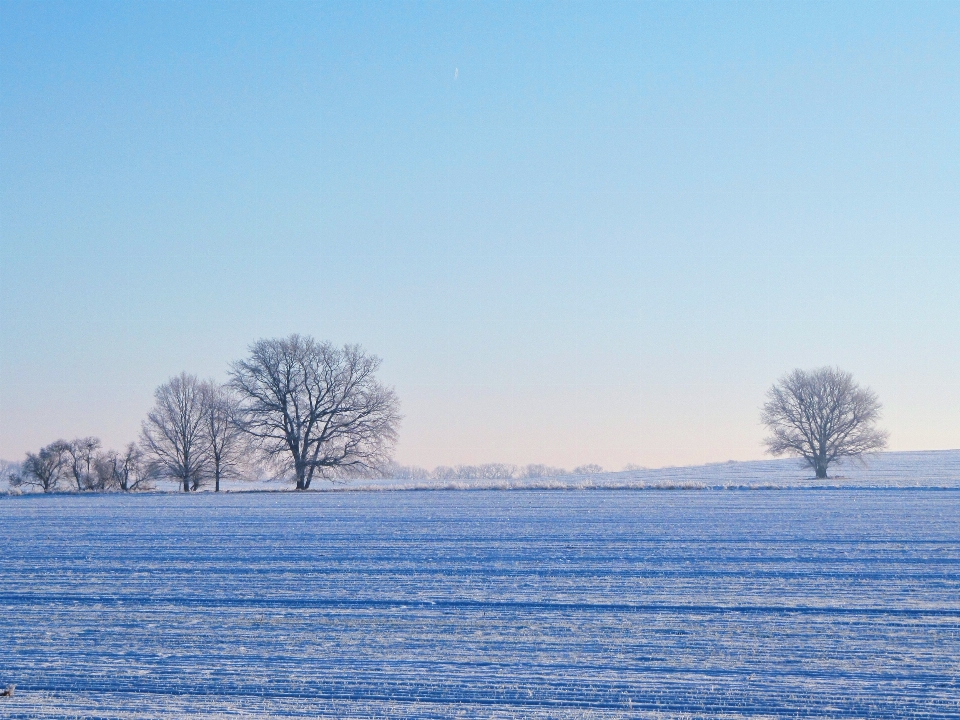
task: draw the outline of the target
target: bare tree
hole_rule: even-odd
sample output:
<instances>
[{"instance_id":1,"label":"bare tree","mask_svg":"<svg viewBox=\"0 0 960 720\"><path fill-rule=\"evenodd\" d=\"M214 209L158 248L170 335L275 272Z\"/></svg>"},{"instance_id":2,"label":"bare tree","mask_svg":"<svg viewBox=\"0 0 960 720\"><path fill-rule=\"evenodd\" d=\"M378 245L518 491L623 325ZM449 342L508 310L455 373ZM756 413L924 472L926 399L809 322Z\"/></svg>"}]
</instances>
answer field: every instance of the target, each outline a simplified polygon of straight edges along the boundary
<instances>
[{"instance_id":1,"label":"bare tree","mask_svg":"<svg viewBox=\"0 0 960 720\"><path fill-rule=\"evenodd\" d=\"M99 455L96 460L95 471L99 481L99 486L104 489L115 489L125 492L149 489L157 473L157 467L150 463L146 462L143 451L134 443L130 443L123 452L109 450Z\"/></svg>"},{"instance_id":2,"label":"bare tree","mask_svg":"<svg viewBox=\"0 0 960 720\"><path fill-rule=\"evenodd\" d=\"M69 460L68 443L62 440L57 440L34 454L29 452L21 467L20 472L9 479L12 487L29 486L37 487L46 493L57 491L60 482L64 477Z\"/></svg>"},{"instance_id":3,"label":"bare tree","mask_svg":"<svg viewBox=\"0 0 960 720\"><path fill-rule=\"evenodd\" d=\"M176 479L185 492L198 489L208 473L210 464L210 450L206 432L206 406L207 388L195 376L182 373L156 389L155 395L156 405L142 425L142 443L149 460L155 462L164 475Z\"/></svg>"},{"instance_id":4,"label":"bare tree","mask_svg":"<svg viewBox=\"0 0 960 720\"><path fill-rule=\"evenodd\" d=\"M205 384L206 395L205 400L205 433L209 445L210 469L216 493L220 491L221 479L238 475L243 458L243 452L245 437L239 423L240 411L238 400L230 387L210 381Z\"/></svg>"},{"instance_id":5,"label":"bare tree","mask_svg":"<svg viewBox=\"0 0 960 720\"><path fill-rule=\"evenodd\" d=\"M94 466L97 452L102 444L96 436L76 439L66 443L66 451L69 457L68 469L76 484L78 493L87 490L103 490L103 486L98 487L99 479L94 471Z\"/></svg>"},{"instance_id":6,"label":"bare tree","mask_svg":"<svg viewBox=\"0 0 960 720\"><path fill-rule=\"evenodd\" d=\"M292 335L284 339L265 339L252 344L249 359L233 363L231 384L240 397L243 429L259 442L260 448L294 474L297 490L307 490L315 476L329 478L377 473L388 465L400 417L395 392L379 383L375 376L381 361L353 344L338 348L327 342L318 342L311 338Z\"/></svg>"},{"instance_id":7,"label":"bare tree","mask_svg":"<svg viewBox=\"0 0 960 720\"><path fill-rule=\"evenodd\" d=\"M765 441L769 454L778 455L789 454L804 458L820 479L826 478L828 466L838 458L859 456L886 448L888 434L874 426L880 415L881 405L875 393L856 384L851 374L836 368L825 367L810 371L795 370L782 378L768 391L768 399L762 410L762 421L772 433Z\"/></svg>"},{"instance_id":8,"label":"bare tree","mask_svg":"<svg viewBox=\"0 0 960 720\"><path fill-rule=\"evenodd\" d=\"M5 480L12 486L21 473L21 463L13 462L5 460L0 460L0 481Z\"/></svg>"}]
</instances>

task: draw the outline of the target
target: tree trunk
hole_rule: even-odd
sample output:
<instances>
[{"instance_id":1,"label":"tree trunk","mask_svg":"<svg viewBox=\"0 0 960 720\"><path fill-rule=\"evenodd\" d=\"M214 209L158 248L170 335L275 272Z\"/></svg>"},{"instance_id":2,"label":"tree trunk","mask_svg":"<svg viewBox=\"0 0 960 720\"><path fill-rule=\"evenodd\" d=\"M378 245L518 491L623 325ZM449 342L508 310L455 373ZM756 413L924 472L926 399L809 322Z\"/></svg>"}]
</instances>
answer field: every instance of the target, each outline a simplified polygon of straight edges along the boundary
<instances>
[{"instance_id":1,"label":"tree trunk","mask_svg":"<svg viewBox=\"0 0 960 720\"><path fill-rule=\"evenodd\" d=\"M189 481L189 477L184 477L183 482L183 491L185 492L189 492L190 488Z\"/></svg>"}]
</instances>

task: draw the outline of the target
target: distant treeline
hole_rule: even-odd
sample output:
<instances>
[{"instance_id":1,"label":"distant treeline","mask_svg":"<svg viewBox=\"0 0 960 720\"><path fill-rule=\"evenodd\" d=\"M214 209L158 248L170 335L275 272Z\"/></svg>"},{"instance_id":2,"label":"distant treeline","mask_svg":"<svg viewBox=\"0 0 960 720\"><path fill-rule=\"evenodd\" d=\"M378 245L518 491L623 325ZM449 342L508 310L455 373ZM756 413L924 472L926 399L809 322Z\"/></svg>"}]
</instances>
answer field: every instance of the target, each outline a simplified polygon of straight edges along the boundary
<instances>
[{"instance_id":1,"label":"distant treeline","mask_svg":"<svg viewBox=\"0 0 960 720\"><path fill-rule=\"evenodd\" d=\"M160 477L160 469L157 464L146 461L144 452L138 444L130 443L124 451L104 450L100 440L93 436L70 441L58 440L42 448L37 453L28 453L23 463L5 463L2 469L3 475L13 489L27 488L44 492L53 492L69 490L84 492L133 491L152 489L154 480Z\"/></svg>"},{"instance_id":2,"label":"distant treeline","mask_svg":"<svg viewBox=\"0 0 960 720\"><path fill-rule=\"evenodd\" d=\"M478 465L439 466L431 470L415 466L393 466L389 471L389 477L397 479L422 480L450 480L469 479L514 480L590 475L604 472L604 468L595 464L587 464L576 467L572 470L540 464L529 464L525 466L497 463L489 463ZM645 469L641 466L631 464L624 467L624 471Z\"/></svg>"},{"instance_id":3,"label":"distant treeline","mask_svg":"<svg viewBox=\"0 0 960 720\"><path fill-rule=\"evenodd\" d=\"M12 488L28 488L45 492L122 492L155 490L157 480L180 481L164 473L162 463L148 459L152 456L140 444L130 443L124 451L103 449L99 438L89 437L69 441L59 440L27 456L23 464L5 462L0 468L0 477L7 479ZM499 463L489 463L476 465L439 466L431 470L416 466L404 466L392 463L384 466L376 475L385 478L408 480L458 480L465 479L517 480L589 475L603 473L605 469L595 464L581 465L570 470L541 464L518 465ZM238 455L231 459L228 472L221 465L221 478L243 481L271 478L269 468L257 463L256 454ZM198 481L196 490L214 483L212 466L205 474L194 474ZM645 469L641 466L631 464L624 467L624 471Z\"/></svg>"},{"instance_id":4,"label":"distant treeline","mask_svg":"<svg viewBox=\"0 0 960 720\"><path fill-rule=\"evenodd\" d=\"M0 465L0 475L12 488L43 492L126 492L150 490L160 481L175 482L185 493L207 487L219 491L224 480L280 479L289 481L297 490L307 490L314 479L339 480L360 477L415 479L518 479L592 474L604 471L599 465L583 465L571 471L544 465L517 466L497 463L428 469L398 466L391 458L400 419L396 394L375 378L381 361L354 345L338 346L293 334L286 338L255 341L246 359L231 363L228 380L222 383L182 373L156 388L154 406L143 421L138 439L119 451L104 448L98 437L57 440L27 455L23 462Z\"/></svg>"},{"instance_id":5,"label":"distant treeline","mask_svg":"<svg viewBox=\"0 0 960 720\"><path fill-rule=\"evenodd\" d=\"M136 443L130 443L124 451L103 449L99 438L89 437L69 441L59 440L27 456L23 463L5 463L0 468L0 476L5 477L13 488L29 488L45 492L122 492L155 490L157 480L180 481L163 472L163 464L149 459L151 454ZM592 475L604 472L604 468L595 464L581 465L570 470L541 464L518 465L499 463L488 463L477 465L438 466L432 470L417 466L385 465L377 475L384 478L407 480L459 480L463 479L516 480ZM270 477L269 469L257 464L256 457L237 455L229 465L229 473L222 465L220 478L251 481ZM214 483L212 466L205 474L195 474L198 489ZM641 470L642 466L629 464L622 470Z\"/></svg>"}]
</instances>

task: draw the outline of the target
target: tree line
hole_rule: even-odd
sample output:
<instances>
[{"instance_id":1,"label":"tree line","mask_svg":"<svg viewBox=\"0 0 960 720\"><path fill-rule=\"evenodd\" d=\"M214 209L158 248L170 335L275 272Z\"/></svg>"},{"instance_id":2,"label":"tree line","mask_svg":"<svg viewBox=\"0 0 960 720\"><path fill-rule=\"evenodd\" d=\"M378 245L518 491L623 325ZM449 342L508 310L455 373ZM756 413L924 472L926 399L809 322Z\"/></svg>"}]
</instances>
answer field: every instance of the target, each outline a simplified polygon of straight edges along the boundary
<instances>
[{"instance_id":1,"label":"tree line","mask_svg":"<svg viewBox=\"0 0 960 720\"><path fill-rule=\"evenodd\" d=\"M517 466L495 463L427 469L394 465L391 458L400 419L396 394L375 378L381 360L355 345L338 346L293 334L287 338L260 340L250 346L250 356L231 365L227 383L204 381L184 372L156 388L154 406L142 423L139 440L120 451L103 449L97 437L56 441L31 454L17 467L2 469L12 487L30 487L47 492L75 488L77 492L148 490L157 479L173 480L186 493L210 484L219 492L223 480L265 470L291 480L297 490L308 490L314 480L377 475L408 479L515 479L593 474L604 471L599 465L583 465L571 471L544 465ZM829 465L844 457L858 457L887 448L888 433L876 427L882 406L874 392L855 383L850 373L828 366L809 371L793 370L770 388L760 418L771 434L764 441L769 454L801 457L819 479L826 478Z\"/></svg>"},{"instance_id":2,"label":"tree line","mask_svg":"<svg viewBox=\"0 0 960 720\"><path fill-rule=\"evenodd\" d=\"M410 480L450 480L473 479L502 480L515 480L590 475L604 472L604 468L596 464L577 465L573 470L541 464L530 464L523 466L501 463L486 463L477 465L438 466L431 470L417 466L393 466L388 471L391 478ZM640 466L631 464L624 467L623 471L645 469Z\"/></svg>"},{"instance_id":3,"label":"tree line","mask_svg":"<svg viewBox=\"0 0 960 720\"><path fill-rule=\"evenodd\" d=\"M52 492L69 488L79 492L148 490L159 479L175 481L185 493L210 485L218 492L224 479L240 477L254 469L290 479L298 490L307 490L316 478L336 479L382 473L390 464L400 419L398 396L375 377L381 361L356 345L335 346L306 336L292 335L286 338L260 340L251 345L249 357L231 364L228 382L205 381L184 372L157 388L153 406L142 424L139 440L122 451L104 450L96 437L56 441L27 456L21 465L8 473L9 485Z\"/></svg>"},{"instance_id":4,"label":"tree line","mask_svg":"<svg viewBox=\"0 0 960 720\"><path fill-rule=\"evenodd\" d=\"M11 487L32 487L48 492L63 490L66 486L79 492L90 491L130 491L148 489L156 476L157 467L145 461L144 452L138 444L132 442L122 451L101 449L101 440L95 437L86 437L70 441L58 440L42 448L36 453L27 453L27 457L19 466L8 469L6 475Z\"/></svg>"}]
</instances>

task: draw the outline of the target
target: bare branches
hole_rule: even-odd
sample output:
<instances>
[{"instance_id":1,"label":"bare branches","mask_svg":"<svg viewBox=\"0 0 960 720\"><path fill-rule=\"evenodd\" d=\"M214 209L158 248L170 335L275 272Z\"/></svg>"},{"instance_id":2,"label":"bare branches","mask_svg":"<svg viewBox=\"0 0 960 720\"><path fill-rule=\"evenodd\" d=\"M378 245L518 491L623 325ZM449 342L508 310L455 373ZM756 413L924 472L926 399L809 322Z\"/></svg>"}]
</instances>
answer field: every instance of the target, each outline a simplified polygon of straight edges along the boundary
<instances>
[{"instance_id":1,"label":"bare branches","mask_svg":"<svg viewBox=\"0 0 960 720\"><path fill-rule=\"evenodd\" d=\"M230 387L210 381L205 384L205 431L209 449L210 466L209 472L214 481L214 490L219 492L222 479L238 475L242 464L245 438L239 423L240 410L238 401Z\"/></svg>"},{"instance_id":2,"label":"bare branches","mask_svg":"<svg viewBox=\"0 0 960 720\"><path fill-rule=\"evenodd\" d=\"M100 440L95 437L87 437L73 440L66 444L66 451L69 456L69 471L76 484L77 491L104 489L99 482L99 478L94 471L97 453L101 446Z\"/></svg>"},{"instance_id":3,"label":"bare branches","mask_svg":"<svg viewBox=\"0 0 960 720\"><path fill-rule=\"evenodd\" d=\"M341 348L306 337L293 335L284 339L260 340L252 345L248 359L233 364L230 386L239 394L243 429L257 442L260 449L295 474L297 490L308 489L314 476L333 478L375 473L389 463L400 417L395 393L378 382L375 375L380 363L379 358L367 354L358 346L345 345Z\"/></svg>"},{"instance_id":4,"label":"bare branches","mask_svg":"<svg viewBox=\"0 0 960 720\"><path fill-rule=\"evenodd\" d=\"M857 457L886 447L888 434L874 426L880 415L881 405L875 393L856 384L850 374L834 368L826 367L811 371L796 370L785 376L768 391L768 399L762 410L761 420L772 433L764 442L771 455L791 454L804 458L815 471L818 478L827 478L827 467L840 457Z\"/></svg>"},{"instance_id":5,"label":"bare branches","mask_svg":"<svg viewBox=\"0 0 960 720\"><path fill-rule=\"evenodd\" d=\"M142 423L140 445L131 444L124 452L102 451L99 439L91 437L53 443L16 468L4 468L3 473L13 487L32 486L51 493L69 480L77 491L147 489L155 478L165 477L176 481L183 491L196 491L209 480L219 492L222 480L242 475L251 466L251 450L260 451L258 456L295 475L297 489L308 489L314 477L333 479L375 474L389 464L399 418L396 394L375 378L381 361L355 345L339 347L295 335L285 339L263 340L253 345L249 359L234 364L230 385L223 385L182 372L155 390L155 405Z\"/></svg>"},{"instance_id":6,"label":"bare branches","mask_svg":"<svg viewBox=\"0 0 960 720\"><path fill-rule=\"evenodd\" d=\"M102 489L117 490L128 492L150 489L152 481L158 473L157 466L148 462L141 448L131 442L123 452L111 450L99 455L96 462L95 469Z\"/></svg>"},{"instance_id":7,"label":"bare branches","mask_svg":"<svg viewBox=\"0 0 960 720\"><path fill-rule=\"evenodd\" d=\"M47 493L56 491L60 483L66 476L69 459L68 443L62 440L58 440L43 448L36 454L28 453L19 473L10 477L10 483L12 487L30 486L38 488Z\"/></svg>"},{"instance_id":8,"label":"bare branches","mask_svg":"<svg viewBox=\"0 0 960 720\"><path fill-rule=\"evenodd\" d=\"M213 481L215 491L220 491L222 479L238 475L243 462L243 450L245 439L238 423L239 402L230 388L212 381L199 381L195 376L182 373L156 390L156 405L143 424L142 441L148 460L166 476L177 480L184 491L196 491L208 480Z\"/></svg>"},{"instance_id":9,"label":"bare branches","mask_svg":"<svg viewBox=\"0 0 960 720\"><path fill-rule=\"evenodd\" d=\"M64 486L74 485L77 492L92 491L102 492L115 490L128 491L148 489L157 472L156 467L147 462L141 449L131 442L123 453L112 450L101 451L99 438L88 437L67 442L59 440L43 448L36 454L28 453L25 461L16 468L8 477L11 487L34 487L44 492L53 492L64 489Z\"/></svg>"},{"instance_id":10,"label":"bare branches","mask_svg":"<svg viewBox=\"0 0 960 720\"><path fill-rule=\"evenodd\" d=\"M185 492L199 488L207 473L210 460L209 444L206 434L206 387L195 376L181 373L157 389L155 393L156 405L142 425L142 442L149 458L159 466L164 474L178 481Z\"/></svg>"}]
</instances>

